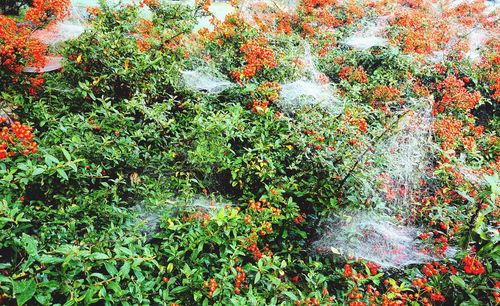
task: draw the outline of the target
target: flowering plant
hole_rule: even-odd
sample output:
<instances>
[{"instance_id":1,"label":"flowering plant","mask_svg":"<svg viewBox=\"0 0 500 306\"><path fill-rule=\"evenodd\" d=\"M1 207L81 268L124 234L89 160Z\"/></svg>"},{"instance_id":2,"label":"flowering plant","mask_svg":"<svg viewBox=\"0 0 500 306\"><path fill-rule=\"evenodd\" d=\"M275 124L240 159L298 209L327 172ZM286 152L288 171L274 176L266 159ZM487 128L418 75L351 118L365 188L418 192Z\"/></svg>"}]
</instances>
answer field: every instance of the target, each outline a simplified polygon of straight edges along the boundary
<instances>
[{"instance_id":1,"label":"flowering plant","mask_svg":"<svg viewBox=\"0 0 500 306\"><path fill-rule=\"evenodd\" d=\"M42 65L47 47L30 37L28 27L0 15L0 97L17 123L0 114L0 304L30 304L289 305L488 305L500 302L499 259L500 166L498 132L498 42L494 38L498 30L489 11L478 2L436 4L423 1L353 1L303 0L293 9L281 3L249 5L243 1L230 4L231 11L222 20L216 19L211 1L195 1L194 7L156 0L143 0L136 4L90 8L85 32L80 37L54 49L64 56L63 70L34 77L21 73L25 65ZM64 16L66 1L34 1L25 16L40 27ZM493 34L474 49L464 29L481 38L484 33ZM200 29L199 18L213 18ZM375 32L379 37L373 41L366 38Z\"/></svg>"}]
</instances>

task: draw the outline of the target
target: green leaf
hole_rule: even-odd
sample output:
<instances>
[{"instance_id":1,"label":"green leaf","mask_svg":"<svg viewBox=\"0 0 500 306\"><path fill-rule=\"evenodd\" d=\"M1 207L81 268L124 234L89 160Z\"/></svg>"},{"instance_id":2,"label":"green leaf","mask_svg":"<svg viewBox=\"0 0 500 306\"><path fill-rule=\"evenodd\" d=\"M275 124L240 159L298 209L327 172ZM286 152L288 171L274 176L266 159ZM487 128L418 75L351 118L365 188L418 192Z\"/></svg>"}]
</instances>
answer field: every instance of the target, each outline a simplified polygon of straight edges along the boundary
<instances>
[{"instance_id":1,"label":"green leaf","mask_svg":"<svg viewBox=\"0 0 500 306\"><path fill-rule=\"evenodd\" d=\"M450 278L454 284L455 284L460 287L464 289L466 289L466 285L465 281L461 278L455 275L452 275Z\"/></svg>"},{"instance_id":2,"label":"green leaf","mask_svg":"<svg viewBox=\"0 0 500 306\"><path fill-rule=\"evenodd\" d=\"M55 157L49 154L46 154L45 157L45 162L49 167L52 166L53 163L57 164L58 162L59 164L59 160Z\"/></svg>"},{"instance_id":3,"label":"green leaf","mask_svg":"<svg viewBox=\"0 0 500 306\"><path fill-rule=\"evenodd\" d=\"M35 297L36 301L39 303L43 305L46 305L50 304L51 296L46 294L40 294L36 296Z\"/></svg>"},{"instance_id":4,"label":"green leaf","mask_svg":"<svg viewBox=\"0 0 500 306\"><path fill-rule=\"evenodd\" d=\"M483 223L485 215L481 213L479 213L477 217L476 222L474 229L474 231L475 231L479 233L477 234L481 234L478 232Z\"/></svg>"},{"instance_id":5,"label":"green leaf","mask_svg":"<svg viewBox=\"0 0 500 306\"><path fill-rule=\"evenodd\" d=\"M123 295L123 291L118 283L119 282L112 282L107 286L115 292L117 296L119 296Z\"/></svg>"},{"instance_id":6,"label":"green leaf","mask_svg":"<svg viewBox=\"0 0 500 306\"><path fill-rule=\"evenodd\" d=\"M63 154L67 160L67 161L71 161L71 156L69 152L64 148L61 148L61 150L63 153Z\"/></svg>"},{"instance_id":7,"label":"green leaf","mask_svg":"<svg viewBox=\"0 0 500 306\"><path fill-rule=\"evenodd\" d=\"M476 297L470 294L468 295L470 299L469 301L466 301L460 304L462 306L476 306L483 305Z\"/></svg>"},{"instance_id":8,"label":"green leaf","mask_svg":"<svg viewBox=\"0 0 500 306\"><path fill-rule=\"evenodd\" d=\"M18 163L17 166L17 168L21 170L26 171L28 170L28 166L26 164L22 163Z\"/></svg>"},{"instance_id":9,"label":"green leaf","mask_svg":"<svg viewBox=\"0 0 500 306\"><path fill-rule=\"evenodd\" d=\"M101 273L93 273L89 275L91 276L89 277L94 277L104 280L109 279Z\"/></svg>"},{"instance_id":10,"label":"green leaf","mask_svg":"<svg viewBox=\"0 0 500 306\"><path fill-rule=\"evenodd\" d=\"M173 270L174 266L173 263L169 263L167 266L167 272L169 273Z\"/></svg>"},{"instance_id":11,"label":"green leaf","mask_svg":"<svg viewBox=\"0 0 500 306\"><path fill-rule=\"evenodd\" d=\"M59 168L56 170L61 177L65 180L68 180L68 177L65 171Z\"/></svg>"},{"instance_id":12,"label":"green leaf","mask_svg":"<svg viewBox=\"0 0 500 306\"><path fill-rule=\"evenodd\" d=\"M33 177L34 176L41 174L45 171L43 168L35 168L32 173Z\"/></svg>"},{"instance_id":13,"label":"green leaf","mask_svg":"<svg viewBox=\"0 0 500 306\"><path fill-rule=\"evenodd\" d=\"M189 287L185 286L180 286L173 288L171 291L172 294L175 294L184 292L189 290Z\"/></svg>"},{"instance_id":14,"label":"green leaf","mask_svg":"<svg viewBox=\"0 0 500 306\"><path fill-rule=\"evenodd\" d=\"M285 295L293 301L294 301L298 300L297 296L293 293L288 291L284 291L283 294Z\"/></svg>"},{"instance_id":15,"label":"green leaf","mask_svg":"<svg viewBox=\"0 0 500 306\"><path fill-rule=\"evenodd\" d=\"M203 296L202 292L198 291L196 291L193 293L193 297L194 301L199 301Z\"/></svg>"},{"instance_id":16,"label":"green leaf","mask_svg":"<svg viewBox=\"0 0 500 306\"><path fill-rule=\"evenodd\" d=\"M217 217L218 220L224 220L225 218L225 213L224 209L220 209L218 212Z\"/></svg>"},{"instance_id":17,"label":"green leaf","mask_svg":"<svg viewBox=\"0 0 500 306\"><path fill-rule=\"evenodd\" d=\"M45 264L51 264L60 263L64 261L65 260L61 258L48 255L42 255L38 260L40 263Z\"/></svg>"},{"instance_id":18,"label":"green leaf","mask_svg":"<svg viewBox=\"0 0 500 306\"><path fill-rule=\"evenodd\" d=\"M261 273L259 272L257 272L255 277L254 284L257 284L261 278Z\"/></svg>"},{"instance_id":19,"label":"green leaf","mask_svg":"<svg viewBox=\"0 0 500 306\"><path fill-rule=\"evenodd\" d=\"M23 233L21 239L21 243L22 243L24 248L28 254L28 255L32 256L33 255L37 255L38 251L37 248L38 242L32 237Z\"/></svg>"},{"instance_id":20,"label":"green leaf","mask_svg":"<svg viewBox=\"0 0 500 306\"><path fill-rule=\"evenodd\" d=\"M91 254L91 259L98 260L110 259L108 258L110 257L106 254L98 252Z\"/></svg>"},{"instance_id":21,"label":"green leaf","mask_svg":"<svg viewBox=\"0 0 500 306\"><path fill-rule=\"evenodd\" d=\"M17 303L18 306L23 305L32 298L36 290L37 285L35 281L32 279L28 279L30 280L26 280L18 281L13 283L13 288Z\"/></svg>"},{"instance_id":22,"label":"green leaf","mask_svg":"<svg viewBox=\"0 0 500 306\"><path fill-rule=\"evenodd\" d=\"M115 276L118 272L118 270L116 268L114 263L109 262L105 262L104 264L105 268L107 271L111 276Z\"/></svg>"},{"instance_id":23,"label":"green leaf","mask_svg":"<svg viewBox=\"0 0 500 306\"><path fill-rule=\"evenodd\" d=\"M123 276L124 277L128 277L128 275L130 271L131 262L130 261L126 261L120 269L119 274Z\"/></svg>"}]
</instances>

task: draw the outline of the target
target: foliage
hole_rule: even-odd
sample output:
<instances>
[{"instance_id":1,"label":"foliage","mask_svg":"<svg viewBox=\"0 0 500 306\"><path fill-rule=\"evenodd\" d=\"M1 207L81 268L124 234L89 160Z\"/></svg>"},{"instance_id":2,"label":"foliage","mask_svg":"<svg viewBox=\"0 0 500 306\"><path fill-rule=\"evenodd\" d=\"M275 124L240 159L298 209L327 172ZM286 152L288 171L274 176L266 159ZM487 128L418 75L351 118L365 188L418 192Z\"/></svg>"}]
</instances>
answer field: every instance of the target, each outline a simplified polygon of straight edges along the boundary
<instances>
[{"instance_id":1,"label":"foliage","mask_svg":"<svg viewBox=\"0 0 500 306\"><path fill-rule=\"evenodd\" d=\"M492 304L500 301L498 229L499 193L498 100L498 53L494 39L486 45L479 63L461 58L458 42L446 59L437 64L426 57L448 43L454 34L445 27L446 21L455 21L461 10L470 9L469 16L489 29L496 29L472 3L449 9L441 21L421 2L366 4L354 2L302 1L294 14L266 5L228 15L223 21L213 20L213 28L192 32L197 19L210 14L208 1L191 6L149 0L137 5L92 8L85 33L56 50L64 56L64 70L44 75L34 83L21 72L24 66L43 62L45 46L27 38L29 29L4 16L0 24L1 60L0 102L10 106L0 117L0 303L23 305L119 304L124 305L375 305ZM348 210L377 210L381 205L403 223L417 224L422 230L418 238L433 256L427 261L392 270L336 250L315 249L313 242L324 235L321 221L332 213ZM390 148L384 145L404 130L401 123L416 117L422 108L428 111L433 145L428 148L431 159L404 206L393 200L408 192L391 177ZM397 12L389 21L390 45L363 50L352 49L339 43L361 23L388 10ZM291 110L282 107L281 85L304 79L331 93L336 112L313 101ZM217 94L188 89L182 78L182 70L210 71L231 81L234 85ZM62 19L67 2L35 1L31 8ZM45 14L27 13L25 17L41 24L51 23ZM480 119L475 112L488 107L493 110ZM421 121L409 129L425 128ZM444 35L432 37L434 29Z\"/></svg>"}]
</instances>

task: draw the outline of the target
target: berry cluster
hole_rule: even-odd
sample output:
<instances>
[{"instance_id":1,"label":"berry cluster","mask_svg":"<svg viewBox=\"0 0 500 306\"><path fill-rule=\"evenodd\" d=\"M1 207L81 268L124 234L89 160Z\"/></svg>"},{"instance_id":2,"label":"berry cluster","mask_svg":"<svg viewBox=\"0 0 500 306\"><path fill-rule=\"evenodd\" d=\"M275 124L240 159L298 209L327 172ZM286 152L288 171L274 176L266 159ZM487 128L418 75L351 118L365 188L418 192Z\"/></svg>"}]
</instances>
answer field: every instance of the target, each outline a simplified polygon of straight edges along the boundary
<instances>
[{"instance_id":1,"label":"berry cluster","mask_svg":"<svg viewBox=\"0 0 500 306\"><path fill-rule=\"evenodd\" d=\"M66 15L67 17L70 0L33 0L31 6L26 13L25 18L31 22L36 25L42 25L48 23L53 20L58 19L63 19Z\"/></svg>"},{"instance_id":2,"label":"berry cluster","mask_svg":"<svg viewBox=\"0 0 500 306\"><path fill-rule=\"evenodd\" d=\"M33 141L32 128L26 125L24 125L18 122L14 122L11 126L4 126L0 131L0 159L4 159L8 157L12 157L18 152L27 155L37 152L37 143ZM0 125L6 122L8 120L6 118L0 116Z\"/></svg>"},{"instance_id":3,"label":"berry cluster","mask_svg":"<svg viewBox=\"0 0 500 306\"><path fill-rule=\"evenodd\" d=\"M212 277L209 281L204 283L204 288L208 289L208 296L211 298L214 294L214 293L217 288L217 283L215 279L213 278Z\"/></svg>"},{"instance_id":4,"label":"berry cluster","mask_svg":"<svg viewBox=\"0 0 500 306\"><path fill-rule=\"evenodd\" d=\"M247 64L243 68L243 74L246 79L250 79L260 70L267 68L269 69L277 66L277 62L274 51L270 48L266 47L267 41L263 38L259 39L252 39L246 42L239 50L244 54Z\"/></svg>"},{"instance_id":5,"label":"berry cluster","mask_svg":"<svg viewBox=\"0 0 500 306\"><path fill-rule=\"evenodd\" d=\"M246 275L245 271L241 268L240 267L236 267L237 274L236 279L235 285L234 287L234 291L236 294L240 294L241 286L245 281L246 279ZM244 285L244 287L247 287L247 285Z\"/></svg>"},{"instance_id":6,"label":"berry cluster","mask_svg":"<svg viewBox=\"0 0 500 306\"><path fill-rule=\"evenodd\" d=\"M365 69L361 66L357 67L345 66L340 71L338 75L341 80L346 80L350 83L352 83L356 82L362 84L367 83L368 81L368 76L364 70Z\"/></svg>"},{"instance_id":7,"label":"berry cluster","mask_svg":"<svg viewBox=\"0 0 500 306\"><path fill-rule=\"evenodd\" d=\"M279 92L281 88L280 85L274 82L265 82L259 86L255 91L251 93L253 99L249 105L253 112L264 112L269 104L275 102L279 97Z\"/></svg>"},{"instance_id":8,"label":"berry cluster","mask_svg":"<svg viewBox=\"0 0 500 306\"><path fill-rule=\"evenodd\" d=\"M448 150L456 147L460 138L462 134L462 129L463 123L459 120L450 116L446 116L448 117L443 117L436 121L434 125L434 130L439 137L443 140L441 146L443 150Z\"/></svg>"},{"instance_id":9,"label":"berry cluster","mask_svg":"<svg viewBox=\"0 0 500 306\"><path fill-rule=\"evenodd\" d=\"M400 45L406 53L411 53L428 54L437 49L450 39L446 23L443 19L434 16L423 10L409 9L402 9L397 11L393 18L391 18L390 23L395 26L397 30L394 37L393 43Z\"/></svg>"},{"instance_id":10,"label":"berry cluster","mask_svg":"<svg viewBox=\"0 0 500 306\"><path fill-rule=\"evenodd\" d=\"M31 30L27 27L17 25L15 20L0 14L0 90L7 85L19 83L22 70L27 65L37 68L42 68L46 61L44 56L46 51L46 46L38 40L31 37Z\"/></svg>"},{"instance_id":11,"label":"berry cluster","mask_svg":"<svg viewBox=\"0 0 500 306\"><path fill-rule=\"evenodd\" d=\"M435 104L435 109L439 112L443 112L448 109L462 109L468 111L474 108L481 99L481 95L478 90L472 93L468 92L465 86L466 84L464 81L458 78L454 75L448 75L443 81L438 84L437 89L441 91L442 95L442 99ZM467 78L464 79L468 82Z\"/></svg>"},{"instance_id":12,"label":"berry cluster","mask_svg":"<svg viewBox=\"0 0 500 306\"><path fill-rule=\"evenodd\" d=\"M390 102L396 101L397 102L402 103L401 97L402 95L401 91L396 88L383 85L379 85L373 89L370 99L370 104L374 107L379 108L386 111L386 104Z\"/></svg>"},{"instance_id":13,"label":"berry cluster","mask_svg":"<svg viewBox=\"0 0 500 306\"><path fill-rule=\"evenodd\" d=\"M462 260L462 261L465 265L464 266L464 271L468 274L476 275L480 275L484 273L485 272L485 268L484 267L481 263L475 256L471 255L466 255Z\"/></svg>"}]
</instances>

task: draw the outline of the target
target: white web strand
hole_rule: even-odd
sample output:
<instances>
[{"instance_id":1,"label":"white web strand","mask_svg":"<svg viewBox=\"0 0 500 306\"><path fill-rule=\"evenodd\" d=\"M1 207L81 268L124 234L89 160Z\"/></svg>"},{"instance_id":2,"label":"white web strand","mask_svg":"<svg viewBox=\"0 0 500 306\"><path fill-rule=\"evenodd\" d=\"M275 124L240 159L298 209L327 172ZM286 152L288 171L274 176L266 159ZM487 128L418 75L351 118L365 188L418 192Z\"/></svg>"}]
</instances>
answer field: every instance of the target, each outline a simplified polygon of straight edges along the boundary
<instances>
[{"instance_id":1,"label":"white web strand","mask_svg":"<svg viewBox=\"0 0 500 306\"><path fill-rule=\"evenodd\" d=\"M373 169L368 171L373 174L364 182L363 188L370 199L381 199L381 203L375 208L377 212L352 214L344 212L341 217L333 215L323 220L324 234L314 245L316 250L326 252L333 250L348 256L352 256L374 262L384 268L400 268L407 265L420 263L440 259L428 255L430 247L422 244L418 238L419 229L410 225L398 225L393 215L399 213L404 216L409 215L413 205L413 194L419 187L419 181L426 177L426 169L430 162L430 156L432 145L431 135L433 118L431 114L432 107L430 101L422 100L406 101L407 114L399 120L397 132L376 146L375 156L378 161Z\"/></svg>"},{"instance_id":2,"label":"white web strand","mask_svg":"<svg viewBox=\"0 0 500 306\"><path fill-rule=\"evenodd\" d=\"M359 214L348 216L331 216L324 221L323 227L324 235L317 241L313 245L316 251L321 253L328 252L340 253L346 256L353 256L356 258L362 258L368 261L375 263L383 268L400 268L412 264L423 263L435 259L425 253L426 245L422 244L418 239L419 229L411 226L403 226L393 223L391 219L371 213L357 213Z\"/></svg>"},{"instance_id":3,"label":"white web strand","mask_svg":"<svg viewBox=\"0 0 500 306\"><path fill-rule=\"evenodd\" d=\"M356 32L343 41L343 45L344 44L352 48L360 50L364 50L369 49L376 46L381 47L386 46L388 43L387 38L383 37L386 25L387 25L387 18L383 17L378 17L374 23L365 27L360 31Z\"/></svg>"},{"instance_id":4,"label":"white web strand","mask_svg":"<svg viewBox=\"0 0 500 306\"><path fill-rule=\"evenodd\" d=\"M322 83L320 80L322 76L327 77L318 71L311 54L310 47L306 42L304 49L303 61L305 65L302 78L293 82L282 84L278 105L285 111L293 112L307 105L311 106L316 105L332 113L340 113L343 108L343 104L341 100L336 97L329 83Z\"/></svg>"},{"instance_id":5,"label":"white web strand","mask_svg":"<svg viewBox=\"0 0 500 306\"><path fill-rule=\"evenodd\" d=\"M431 136L433 119L431 113L432 105L427 101L419 100L417 101L406 101L413 109L408 112L399 122L397 132L386 140L378 145L376 149L376 153L381 155L383 162L381 167L377 169L380 175L386 178L384 184L387 188L386 193L393 192L391 197L386 196L386 200L394 207L402 208L407 211L411 205L411 197L413 193L418 186L419 181L425 176L425 170L429 163L432 141Z\"/></svg>"},{"instance_id":6,"label":"white web strand","mask_svg":"<svg viewBox=\"0 0 500 306\"><path fill-rule=\"evenodd\" d=\"M234 85L234 84L227 80L222 79L206 73L199 71L182 71L181 73L185 84L187 87L195 91L203 91L216 94L221 92L225 90Z\"/></svg>"}]
</instances>

